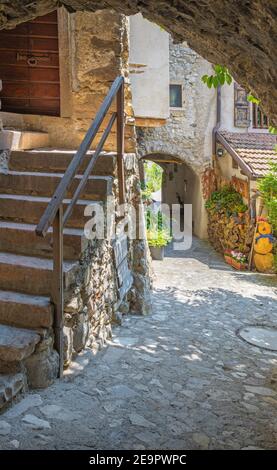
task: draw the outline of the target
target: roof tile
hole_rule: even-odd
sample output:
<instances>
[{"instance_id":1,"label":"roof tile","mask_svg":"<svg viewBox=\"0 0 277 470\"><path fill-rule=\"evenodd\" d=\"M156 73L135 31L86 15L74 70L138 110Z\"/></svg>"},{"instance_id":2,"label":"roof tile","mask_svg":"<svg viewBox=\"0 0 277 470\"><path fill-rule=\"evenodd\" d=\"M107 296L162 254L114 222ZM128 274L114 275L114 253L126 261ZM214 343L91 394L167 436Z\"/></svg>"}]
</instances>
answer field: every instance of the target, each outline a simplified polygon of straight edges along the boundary
<instances>
[{"instance_id":1,"label":"roof tile","mask_svg":"<svg viewBox=\"0 0 277 470\"><path fill-rule=\"evenodd\" d=\"M258 178L263 176L269 171L269 163L273 161L277 163L277 153L276 149L277 139L277 135L262 133L236 133L220 130L219 133L228 143L231 146L238 156L249 168L254 177Z\"/></svg>"}]
</instances>

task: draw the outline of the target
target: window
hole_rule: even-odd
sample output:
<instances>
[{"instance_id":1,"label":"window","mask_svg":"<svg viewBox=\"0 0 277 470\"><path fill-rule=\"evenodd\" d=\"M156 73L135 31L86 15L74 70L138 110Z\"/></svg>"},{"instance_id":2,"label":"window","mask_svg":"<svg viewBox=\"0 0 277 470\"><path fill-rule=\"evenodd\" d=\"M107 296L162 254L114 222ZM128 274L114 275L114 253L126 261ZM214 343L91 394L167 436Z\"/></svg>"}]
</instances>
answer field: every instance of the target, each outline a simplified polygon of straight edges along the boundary
<instances>
[{"instance_id":1,"label":"window","mask_svg":"<svg viewBox=\"0 0 277 470\"><path fill-rule=\"evenodd\" d=\"M170 84L170 107L175 108L181 108L183 107L182 98L182 85L176 84Z\"/></svg>"},{"instance_id":2,"label":"window","mask_svg":"<svg viewBox=\"0 0 277 470\"><path fill-rule=\"evenodd\" d=\"M252 127L254 128L267 129L268 127L268 119L267 117L262 111L258 105L253 103L252 108Z\"/></svg>"},{"instance_id":3,"label":"window","mask_svg":"<svg viewBox=\"0 0 277 470\"><path fill-rule=\"evenodd\" d=\"M238 84L234 81L234 126L240 128L248 128L250 125L250 104L247 98L247 92Z\"/></svg>"}]
</instances>

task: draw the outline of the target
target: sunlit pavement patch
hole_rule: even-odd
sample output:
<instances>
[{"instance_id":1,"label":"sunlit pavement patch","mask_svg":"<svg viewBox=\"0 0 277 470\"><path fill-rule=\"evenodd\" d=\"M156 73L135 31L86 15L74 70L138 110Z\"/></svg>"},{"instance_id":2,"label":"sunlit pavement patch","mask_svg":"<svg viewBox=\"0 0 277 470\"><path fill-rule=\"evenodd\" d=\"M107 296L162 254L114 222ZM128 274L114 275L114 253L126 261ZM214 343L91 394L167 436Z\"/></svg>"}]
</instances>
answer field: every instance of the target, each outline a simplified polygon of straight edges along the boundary
<instances>
[{"instance_id":1,"label":"sunlit pavement patch","mask_svg":"<svg viewBox=\"0 0 277 470\"><path fill-rule=\"evenodd\" d=\"M263 326L250 326L242 328L238 331L238 336L244 340L252 345L268 350L277 351L277 329L267 327Z\"/></svg>"}]
</instances>

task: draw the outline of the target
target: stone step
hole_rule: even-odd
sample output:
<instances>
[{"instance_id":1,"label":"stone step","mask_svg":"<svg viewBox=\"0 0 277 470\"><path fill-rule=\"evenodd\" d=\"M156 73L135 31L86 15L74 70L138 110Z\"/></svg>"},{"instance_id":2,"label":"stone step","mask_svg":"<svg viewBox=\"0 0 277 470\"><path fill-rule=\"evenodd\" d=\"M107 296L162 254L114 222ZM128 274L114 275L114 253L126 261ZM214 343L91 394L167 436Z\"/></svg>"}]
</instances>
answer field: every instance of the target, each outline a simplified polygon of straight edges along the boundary
<instances>
[{"instance_id":1,"label":"stone step","mask_svg":"<svg viewBox=\"0 0 277 470\"><path fill-rule=\"evenodd\" d=\"M0 218L3 220L7 220L37 225L47 206L50 201L50 197L45 197L22 195L4 194L0 194ZM92 200L81 199L77 201L72 214L66 225L72 228L78 228L83 229L86 221L88 221L90 217L83 216L86 205L93 204ZM71 200L69 199L65 199L63 205L64 212Z\"/></svg>"},{"instance_id":2,"label":"stone step","mask_svg":"<svg viewBox=\"0 0 277 470\"><path fill-rule=\"evenodd\" d=\"M0 149L22 150L43 147L49 146L49 137L48 133L36 131L25 131L19 130L5 129L0 132Z\"/></svg>"},{"instance_id":3,"label":"stone step","mask_svg":"<svg viewBox=\"0 0 277 470\"><path fill-rule=\"evenodd\" d=\"M53 276L53 262L49 259L27 256L18 255L4 252L0 252L0 289L12 291L33 295L50 296ZM65 292L73 282L78 268L78 263L65 261L63 266L64 272L64 288Z\"/></svg>"},{"instance_id":4,"label":"stone step","mask_svg":"<svg viewBox=\"0 0 277 470\"><path fill-rule=\"evenodd\" d=\"M53 258L53 239L52 226L49 230L45 237L38 237L35 232L36 225L6 221L0 221L0 247L1 251L29 256L46 257ZM64 259L75 260L79 259L81 255L88 245L88 241L84 235L84 230L80 229L65 228L63 232Z\"/></svg>"},{"instance_id":5,"label":"stone step","mask_svg":"<svg viewBox=\"0 0 277 470\"><path fill-rule=\"evenodd\" d=\"M20 362L30 356L34 351L36 346L40 340L40 336L36 332L11 326L4 325L0 325L0 363L2 360L3 363L7 362L12 363Z\"/></svg>"},{"instance_id":6,"label":"stone step","mask_svg":"<svg viewBox=\"0 0 277 470\"><path fill-rule=\"evenodd\" d=\"M14 374L0 374L0 412L6 408L12 401L22 393L24 393L26 389L26 376L22 373L18 373Z\"/></svg>"},{"instance_id":7,"label":"stone step","mask_svg":"<svg viewBox=\"0 0 277 470\"><path fill-rule=\"evenodd\" d=\"M15 194L21 194L52 197L55 190L64 174L60 173L45 173L9 171L7 174L0 174L0 189L2 193ZM112 193L112 186L113 178L106 176L90 176L82 195L82 198L92 200L105 200L107 196ZM78 174L74 179L66 197L71 198L79 183L82 176Z\"/></svg>"},{"instance_id":8,"label":"stone step","mask_svg":"<svg viewBox=\"0 0 277 470\"><path fill-rule=\"evenodd\" d=\"M76 151L70 150L42 149L34 149L36 150L24 151L13 151L10 156L9 165L10 170L19 171L25 171L55 173L62 173L67 169ZM93 174L100 176L115 175L116 163L116 154L109 152L102 152L93 169ZM78 171L82 175L94 153L93 151L89 151L86 156L84 162L81 166Z\"/></svg>"},{"instance_id":9,"label":"stone step","mask_svg":"<svg viewBox=\"0 0 277 470\"><path fill-rule=\"evenodd\" d=\"M51 328L53 321L53 307L48 297L28 295L16 292L6 291L0 291L0 324L13 326L21 328L29 328L33 329L46 328Z\"/></svg>"}]
</instances>

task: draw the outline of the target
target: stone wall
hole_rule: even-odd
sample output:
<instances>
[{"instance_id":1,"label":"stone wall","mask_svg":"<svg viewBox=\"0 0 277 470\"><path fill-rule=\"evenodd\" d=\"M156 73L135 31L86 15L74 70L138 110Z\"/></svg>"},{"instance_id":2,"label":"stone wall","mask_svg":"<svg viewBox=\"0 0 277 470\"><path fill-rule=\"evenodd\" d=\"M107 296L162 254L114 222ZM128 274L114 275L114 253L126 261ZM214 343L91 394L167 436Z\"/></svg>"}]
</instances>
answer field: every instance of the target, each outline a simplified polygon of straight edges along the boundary
<instances>
[{"instance_id":1,"label":"stone wall","mask_svg":"<svg viewBox=\"0 0 277 470\"><path fill-rule=\"evenodd\" d=\"M107 339L111 338L111 325L115 306L117 302L116 281L116 275L114 265L112 244L105 240L98 240L90 243L80 262L78 273L67 294L67 298L65 308L65 327L64 331L66 348L65 349L64 360L65 366L69 365L73 355L78 353L87 346L97 350L103 346Z\"/></svg>"},{"instance_id":2,"label":"stone wall","mask_svg":"<svg viewBox=\"0 0 277 470\"><path fill-rule=\"evenodd\" d=\"M129 161L126 165L127 177L127 200L132 208L133 206L136 210L137 222L137 238L133 240L130 240L130 266L132 270L134 282L129 294L128 299L130 303L130 313L142 315L148 314L151 310L151 300L150 293L152 285L152 279L151 258L149 248L146 239L141 239L138 226L139 218L141 215L140 208L142 208L138 162L137 156L132 159L129 155Z\"/></svg>"},{"instance_id":3,"label":"stone wall","mask_svg":"<svg viewBox=\"0 0 277 470\"><path fill-rule=\"evenodd\" d=\"M172 204L178 202L176 194L178 185L181 189L178 193L185 204L192 204L194 232L198 237L207 238L207 217L204 205L204 200L202 194L201 175L207 166L211 165L212 145L212 130L215 125L216 117L216 90L209 90L201 81L202 75L211 73L211 65L184 44L180 45L176 44L171 40L170 47L170 83L182 85L183 103L183 108L171 108L170 117L165 126L157 128L137 128L137 136L139 153L141 157L152 155L177 157L177 159L185 164L175 170L170 167L174 165L164 165L165 170L163 189L163 202ZM187 180L187 188L189 192L185 190L184 180ZM171 182L169 172L173 178Z\"/></svg>"},{"instance_id":4,"label":"stone wall","mask_svg":"<svg viewBox=\"0 0 277 470\"><path fill-rule=\"evenodd\" d=\"M171 39L170 50L170 82L183 85L183 108L171 110L170 118L167 122L167 125L159 128L142 128L138 129L138 138L139 152L141 156L158 153L175 156L191 166L196 172L200 172L206 164L209 164L211 159L211 143L212 129L215 124L216 94L214 90L208 90L206 86L200 81L203 74L211 72L211 65L184 44L180 45L173 44Z\"/></svg>"},{"instance_id":5,"label":"stone wall","mask_svg":"<svg viewBox=\"0 0 277 470\"><path fill-rule=\"evenodd\" d=\"M132 110L128 76L128 59L129 53L128 22L125 16L108 10L96 13L80 12L70 15L60 8L58 17L59 29L61 100L61 117L22 115L10 113L2 113L2 118L5 126L27 130L36 130L48 132L50 137L50 147L76 148L81 142L115 78L120 75L124 75L126 79L126 99L125 108L127 115L131 118L133 114ZM135 152L134 125L127 123L126 129L125 152ZM104 147L108 150L116 150L115 126ZM101 128L103 130L108 121L108 116ZM98 142L102 133L99 133L94 145Z\"/></svg>"},{"instance_id":6,"label":"stone wall","mask_svg":"<svg viewBox=\"0 0 277 470\"><path fill-rule=\"evenodd\" d=\"M124 75L126 79L126 92L125 111L132 122L133 113L131 102L131 94L128 81L128 64L129 54L128 19L123 15L109 11L93 13L77 13L69 17L63 12L68 21L70 55L63 64L70 72L68 82L60 84L64 86L70 84L68 91L67 116L57 117L18 115L3 113L5 124L23 128L48 132L50 136L50 145L54 147L77 147L89 126L97 108L102 102L114 78L119 75ZM90 242L68 278L65 290L64 365L68 367L75 355L88 346L97 352L111 336L113 322L121 323L124 313L146 314L150 308L150 287L148 247L144 240L130 240L128 248L128 260L133 279L133 283L123 298L118 298L117 277L114 255L113 241L106 239ZM26 372L29 388L45 387L53 382L58 372L58 354L53 348L53 330L40 331L41 339L35 351L21 366ZM140 187L137 155L130 152L136 149L135 126L127 122L125 148L125 168L127 202L131 203L138 209L140 202ZM0 156L0 167L2 171L6 169L8 153ZM106 149L115 150L115 132L107 143ZM115 176L113 188L114 199L118 200L118 184Z\"/></svg>"},{"instance_id":7,"label":"stone wall","mask_svg":"<svg viewBox=\"0 0 277 470\"><path fill-rule=\"evenodd\" d=\"M114 240L108 238L105 233L103 239L87 241L84 245L85 249L80 258L67 274L64 289L65 306L64 311L64 366L69 367L74 357L84 349L89 348L95 353L104 346L111 337L113 324L121 324L125 315L130 313L143 315L148 313L151 307L150 294L151 283L150 276L150 259L147 245L144 239L128 240L128 245L126 253L131 280L123 294L119 296L118 281L118 272L115 261ZM34 346L34 351L28 358L16 363L10 363L0 362L0 373L21 374L22 379L20 383L25 388L44 388L51 384L58 375L59 357L54 347L54 333L52 327L35 329L35 333L40 339ZM140 186L137 155L128 153L124 157L124 163L126 183L126 202L133 205L137 211L141 203L140 192ZM118 180L115 174L112 192L115 203L118 199ZM118 217L119 213L116 206L116 212L112 208L112 216ZM107 213L107 205L104 203L104 212Z\"/></svg>"},{"instance_id":8,"label":"stone wall","mask_svg":"<svg viewBox=\"0 0 277 470\"><path fill-rule=\"evenodd\" d=\"M104 239L91 241L79 264L65 295L65 349L64 360L65 366L69 365L73 356L86 347L90 347L95 351L101 348L112 335L112 327L114 323L121 324L124 315L129 313L138 314L148 314L151 308L150 293L150 260L147 245L144 240L129 240L128 262L133 278L133 285L123 299L119 299L116 279L117 275L114 257L113 240ZM135 154L125 155L126 193L126 202L132 204L137 208L140 203L139 180L138 176L137 159ZM114 182L114 196L117 197L117 178Z\"/></svg>"}]
</instances>

